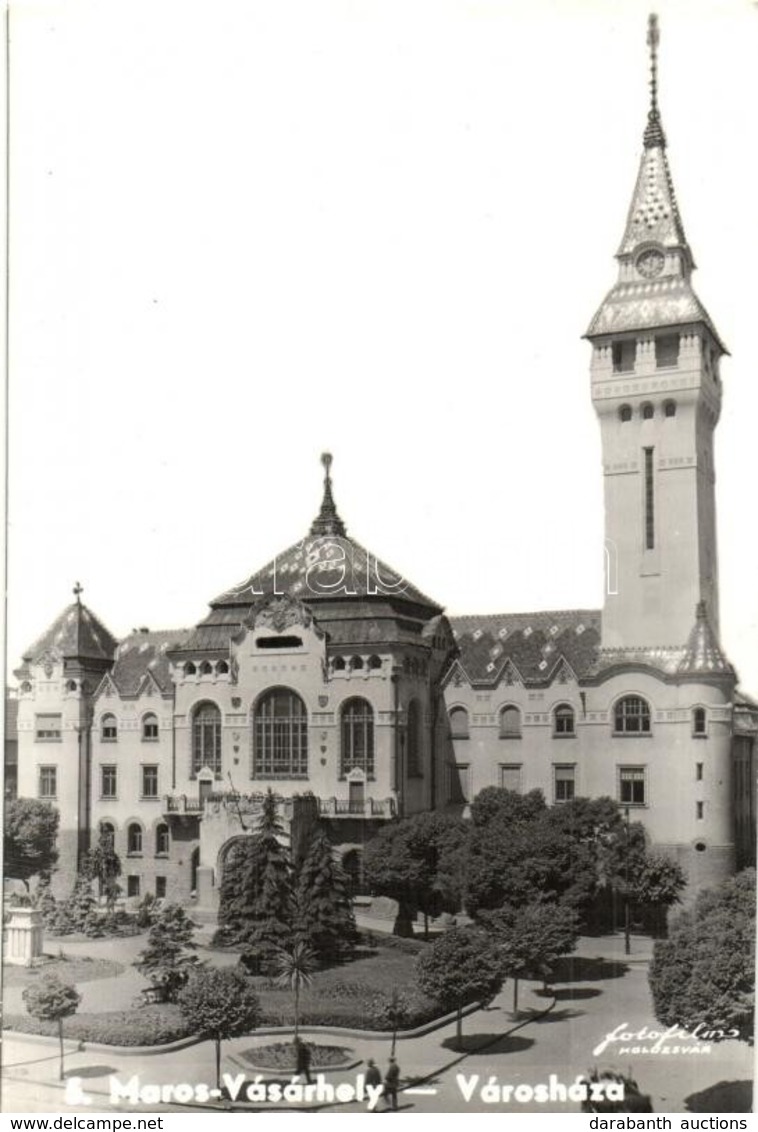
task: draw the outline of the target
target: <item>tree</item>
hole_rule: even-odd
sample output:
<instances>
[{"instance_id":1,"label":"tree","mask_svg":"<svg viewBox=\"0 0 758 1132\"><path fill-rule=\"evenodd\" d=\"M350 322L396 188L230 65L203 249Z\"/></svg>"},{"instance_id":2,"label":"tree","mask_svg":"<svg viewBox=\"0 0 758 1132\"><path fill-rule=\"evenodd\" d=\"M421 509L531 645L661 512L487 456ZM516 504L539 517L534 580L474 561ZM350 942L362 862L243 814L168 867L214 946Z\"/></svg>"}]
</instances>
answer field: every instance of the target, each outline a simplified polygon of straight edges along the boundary
<instances>
[{"instance_id":1,"label":"tree","mask_svg":"<svg viewBox=\"0 0 758 1132\"><path fill-rule=\"evenodd\" d=\"M321 960L334 961L352 952L357 935L355 919L343 869L334 856L332 845L324 831L316 830L299 870L296 893L296 930L309 944Z\"/></svg>"},{"instance_id":2,"label":"tree","mask_svg":"<svg viewBox=\"0 0 758 1132\"><path fill-rule=\"evenodd\" d=\"M710 1040L736 1036L745 1041L751 1041L753 1034L755 951L755 870L749 868L718 888L700 891L692 908L682 911L671 926L668 939L656 941L649 977L656 1016L664 1025L678 1025L691 1030L699 1024L711 1031Z\"/></svg>"},{"instance_id":3,"label":"tree","mask_svg":"<svg viewBox=\"0 0 758 1132\"><path fill-rule=\"evenodd\" d=\"M258 1026L261 1016L260 1004L250 981L238 968L198 968L178 996L178 1003L182 1013L193 1030L201 1037L215 1041L216 1063L216 1087L220 1089L221 1041L250 1033Z\"/></svg>"},{"instance_id":4,"label":"tree","mask_svg":"<svg viewBox=\"0 0 758 1132\"><path fill-rule=\"evenodd\" d=\"M372 890L398 899L410 916L420 910L424 915L426 932L429 916L437 915L444 910L457 910L461 900L463 852L468 834L467 823L448 815L431 812L388 824L367 844L364 856L364 874Z\"/></svg>"},{"instance_id":5,"label":"tree","mask_svg":"<svg viewBox=\"0 0 758 1132\"><path fill-rule=\"evenodd\" d=\"M495 818L509 823L534 820L546 810L546 803L541 790L535 789L524 794L501 787L490 786L485 788L476 795L471 807L471 821L476 826L486 825Z\"/></svg>"},{"instance_id":6,"label":"tree","mask_svg":"<svg viewBox=\"0 0 758 1132\"><path fill-rule=\"evenodd\" d=\"M540 978L546 982L558 957L574 950L579 933L579 916L573 908L559 903L533 903L518 908L508 907L482 914L481 921L492 934L499 947L504 974L514 979L513 1011L518 1012L518 982L521 977Z\"/></svg>"},{"instance_id":7,"label":"tree","mask_svg":"<svg viewBox=\"0 0 758 1132\"><path fill-rule=\"evenodd\" d=\"M84 932L95 932L97 917L97 901L92 889L92 881L90 876L85 873L78 873L76 877L72 892L65 902L64 909L64 918L70 925L70 930Z\"/></svg>"},{"instance_id":8,"label":"tree","mask_svg":"<svg viewBox=\"0 0 758 1132\"><path fill-rule=\"evenodd\" d=\"M311 974L315 970L317 958L315 953L307 943L297 940L277 949L273 954L273 961L277 974L275 981L280 986L290 988L294 995L294 1042L297 1043L299 1036L300 996L301 988L309 986L312 981Z\"/></svg>"},{"instance_id":9,"label":"tree","mask_svg":"<svg viewBox=\"0 0 758 1132\"><path fill-rule=\"evenodd\" d=\"M54 974L44 976L37 982L26 987L22 995L28 1012L38 1019L49 1021L57 1021L60 1053L59 1072L59 1080L64 1078L63 1020L75 1012L81 1000L81 996L74 986L63 982Z\"/></svg>"},{"instance_id":10,"label":"tree","mask_svg":"<svg viewBox=\"0 0 758 1132\"><path fill-rule=\"evenodd\" d=\"M421 989L444 1007L457 1010L457 1033L459 1041L462 1033L462 1008L469 1003L489 1000L502 988L503 976L500 953L489 934L474 928L467 927L450 929L422 952L416 964L416 971Z\"/></svg>"},{"instance_id":11,"label":"tree","mask_svg":"<svg viewBox=\"0 0 758 1132\"><path fill-rule=\"evenodd\" d=\"M84 858L82 870L86 876L98 881L100 894L105 896L107 909L112 910L121 891L118 881L122 871L121 861L113 846L112 836L105 832L101 832L97 845L88 851Z\"/></svg>"},{"instance_id":12,"label":"tree","mask_svg":"<svg viewBox=\"0 0 758 1132\"><path fill-rule=\"evenodd\" d=\"M41 874L34 897L35 908L41 913L43 924L48 930L55 927L58 917L58 906L55 898L51 890L50 877L46 874Z\"/></svg>"},{"instance_id":13,"label":"tree","mask_svg":"<svg viewBox=\"0 0 758 1132\"><path fill-rule=\"evenodd\" d=\"M49 874L56 864L58 855L56 845L59 823L59 813L50 803L28 798L17 798L6 804L4 835L4 866L6 876L24 881L28 889L28 879L37 874Z\"/></svg>"},{"instance_id":14,"label":"tree","mask_svg":"<svg viewBox=\"0 0 758 1132\"><path fill-rule=\"evenodd\" d=\"M134 965L156 987L161 989L167 1001L174 1002L199 962L198 957L193 953L196 946L193 940L195 926L181 906L169 905L162 909L149 930L146 947L140 954Z\"/></svg>"},{"instance_id":15,"label":"tree","mask_svg":"<svg viewBox=\"0 0 758 1132\"><path fill-rule=\"evenodd\" d=\"M220 896L221 937L226 941L247 944L246 961L251 967L258 967L261 961L265 962L275 948L287 942L292 935L294 924L293 870L288 851L282 842L284 830L277 813L275 796L270 789L265 796L258 830L252 837L242 840L232 848L225 864Z\"/></svg>"}]
</instances>

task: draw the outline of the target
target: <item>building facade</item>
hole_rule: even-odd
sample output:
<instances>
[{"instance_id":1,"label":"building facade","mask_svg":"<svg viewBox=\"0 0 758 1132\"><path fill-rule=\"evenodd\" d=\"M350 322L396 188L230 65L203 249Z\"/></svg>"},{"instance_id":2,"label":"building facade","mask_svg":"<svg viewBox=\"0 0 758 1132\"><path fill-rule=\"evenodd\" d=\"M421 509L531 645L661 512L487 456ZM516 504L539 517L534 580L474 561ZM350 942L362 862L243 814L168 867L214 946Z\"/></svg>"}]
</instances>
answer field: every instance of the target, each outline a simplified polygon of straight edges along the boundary
<instances>
[{"instance_id":1,"label":"building facade","mask_svg":"<svg viewBox=\"0 0 758 1132\"><path fill-rule=\"evenodd\" d=\"M103 832L122 857L126 893L190 901L211 919L228 846L253 831L262 793L270 787L278 794L295 857L316 823L324 824L358 887L362 846L388 820L431 809L464 807L485 786L540 790L556 805L578 796L612 796L645 824L651 843L682 863L695 890L754 860L756 705L736 691L736 675L719 643L714 441L723 393L718 363L726 350L691 284L694 262L676 202L656 95L655 28L652 24L652 96L639 171L617 259L619 276L589 325L591 398L601 429L605 494L606 593L603 609L446 618L444 609L347 536L332 495L329 456L320 511L304 539L210 603L209 615L192 630L138 631L118 642L75 593L75 601L28 651L18 672L19 795L50 799L61 811L61 859L55 887L67 890L82 853Z\"/></svg>"}]
</instances>

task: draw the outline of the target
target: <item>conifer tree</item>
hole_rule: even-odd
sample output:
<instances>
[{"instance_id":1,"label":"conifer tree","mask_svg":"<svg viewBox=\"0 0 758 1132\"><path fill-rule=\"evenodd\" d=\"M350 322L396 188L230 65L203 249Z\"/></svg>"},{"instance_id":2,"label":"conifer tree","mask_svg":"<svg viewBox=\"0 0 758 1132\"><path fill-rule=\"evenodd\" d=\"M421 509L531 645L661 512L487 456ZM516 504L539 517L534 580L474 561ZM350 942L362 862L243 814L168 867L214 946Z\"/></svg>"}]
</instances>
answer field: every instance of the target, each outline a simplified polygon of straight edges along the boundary
<instances>
[{"instance_id":1,"label":"conifer tree","mask_svg":"<svg viewBox=\"0 0 758 1132\"><path fill-rule=\"evenodd\" d=\"M73 890L65 904L65 913L71 923L73 931L85 931L88 927L92 928L96 914L97 900L92 889L92 881L86 873L79 873L76 878Z\"/></svg>"},{"instance_id":2,"label":"conifer tree","mask_svg":"<svg viewBox=\"0 0 758 1132\"><path fill-rule=\"evenodd\" d=\"M334 856L331 844L324 830L317 830L311 841L308 851L299 872L296 894L297 919L296 926L298 934L310 945L321 960L331 962L345 957L352 951L356 937L356 926L350 897L348 893L344 871Z\"/></svg>"},{"instance_id":3,"label":"conifer tree","mask_svg":"<svg viewBox=\"0 0 758 1132\"><path fill-rule=\"evenodd\" d=\"M193 953L196 946L193 940L195 925L180 905L169 905L161 910L148 932L147 945L134 964L151 982L154 986L162 989L168 1001L175 1001L179 991L185 986L190 975L200 962Z\"/></svg>"},{"instance_id":4,"label":"conifer tree","mask_svg":"<svg viewBox=\"0 0 758 1132\"><path fill-rule=\"evenodd\" d=\"M279 839L285 832L277 813L275 794L269 789L264 800L259 829L252 840L253 845L246 861L246 875L243 880L247 887L249 914L245 915L244 937L248 948L248 956L255 961L268 961L275 949L290 939L293 929L294 911L292 867L288 851Z\"/></svg>"}]
</instances>

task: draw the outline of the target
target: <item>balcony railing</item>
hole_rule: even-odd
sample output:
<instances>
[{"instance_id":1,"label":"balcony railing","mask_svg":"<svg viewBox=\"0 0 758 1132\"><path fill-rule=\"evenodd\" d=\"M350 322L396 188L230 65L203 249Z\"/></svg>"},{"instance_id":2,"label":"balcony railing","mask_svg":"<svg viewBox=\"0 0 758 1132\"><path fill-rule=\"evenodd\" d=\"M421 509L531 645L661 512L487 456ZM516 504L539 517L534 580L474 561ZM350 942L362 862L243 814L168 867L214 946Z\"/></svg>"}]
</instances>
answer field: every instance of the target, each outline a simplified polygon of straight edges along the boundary
<instances>
[{"instance_id":1,"label":"balcony railing","mask_svg":"<svg viewBox=\"0 0 758 1132\"><path fill-rule=\"evenodd\" d=\"M390 819L395 816L395 804L394 799L376 799L370 798L362 800L339 799L333 798L319 799L319 812L322 817L341 818L346 818L350 817Z\"/></svg>"},{"instance_id":2,"label":"balcony railing","mask_svg":"<svg viewBox=\"0 0 758 1132\"><path fill-rule=\"evenodd\" d=\"M164 814L198 814L202 813L204 806L204 802L198 797L190 797L183 795L165 795L163 799L163 810Z\"/></svg>"}]
</instances>

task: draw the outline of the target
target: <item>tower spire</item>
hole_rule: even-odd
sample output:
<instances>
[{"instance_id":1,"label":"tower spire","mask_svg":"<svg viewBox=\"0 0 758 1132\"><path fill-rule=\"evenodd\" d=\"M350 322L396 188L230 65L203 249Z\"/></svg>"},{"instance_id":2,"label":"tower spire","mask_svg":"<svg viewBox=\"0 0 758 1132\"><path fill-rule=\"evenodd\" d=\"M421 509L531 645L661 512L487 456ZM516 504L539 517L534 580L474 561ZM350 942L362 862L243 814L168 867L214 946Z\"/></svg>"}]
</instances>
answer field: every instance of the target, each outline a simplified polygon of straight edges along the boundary
<instances>
[{"instance_id":1,"label":"tower spire","mask_svg":"<svg viewBox=\"0 0 758 1132\"><path fill-rule=\"evenodd\" d=\"M333 458L330 453L326 452L321 455L321 462L325 470L324 483L324 491L320 510L318 515L311 525L310 534L318 536L346 536L346 528L337 511L332 492L332 483L330 473Z\"/></svg>"},{"instance_id":2,"label":"tower spire","mask_svg":"<svg viewBox=\"0 0 758 1132\"><path fill-rule=\"evenodd\" d=\"M649 49L650 59L650 108L648 114L648 122L643 137L643 142L646 149L657 147L665 147L666 141L661 122L657 98L657 52L660 39L657 14L651 13L648 20L647 44Z\"/></svg>"}]
</instances>

